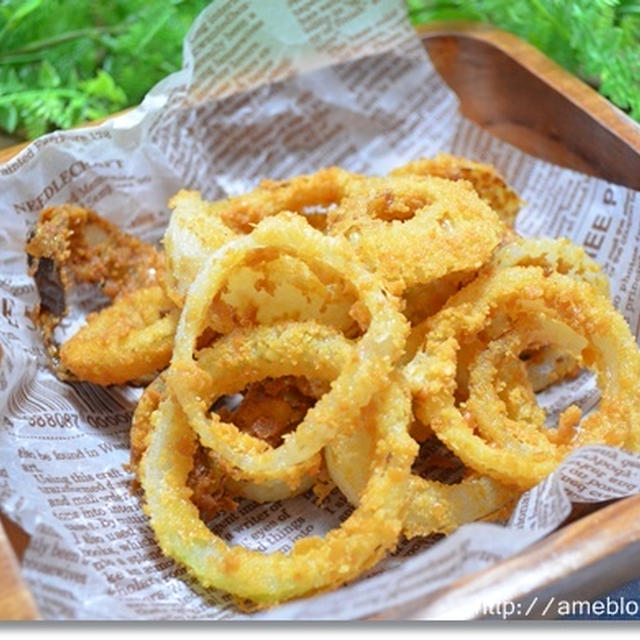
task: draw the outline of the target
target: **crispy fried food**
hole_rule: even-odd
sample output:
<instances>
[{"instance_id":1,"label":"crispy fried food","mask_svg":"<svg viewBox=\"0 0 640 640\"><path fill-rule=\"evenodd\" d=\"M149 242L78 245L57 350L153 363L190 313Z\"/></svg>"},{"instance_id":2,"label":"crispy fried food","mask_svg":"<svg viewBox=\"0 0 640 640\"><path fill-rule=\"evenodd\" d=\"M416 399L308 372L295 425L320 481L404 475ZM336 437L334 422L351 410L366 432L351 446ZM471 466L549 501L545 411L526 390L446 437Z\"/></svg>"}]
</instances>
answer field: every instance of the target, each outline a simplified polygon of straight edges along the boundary
<instances>
[{"instance_id":1,"label":"crispy fried food","mask_svg":"<svg viewBox=\"0 0 640 640\"><path fill-rule=\"evenodd\" d=\"M609 282L599 265L587 254L583 248L575 245L565 238L515 238L501 246L495 253L491 262L491 268L502 269L514 266L537 266L543 269L546 274L559 273L590 284L605 297L609 297ZM522 354L526 362L527 373L534 392L540 391L561 380L576 376L580 369L579 359L574 358L559 346L542 344L536 349L528 350Z\"/></svg>"},{"instance_id":2,"label":"crispy fried food","mask_svg":"<svg viewBox=\"0 0 640 640\"><path fill-rule=\"evenodd\" d=\"M515 488L507 486L491 478L470 471L458 482L449 484L425 478L412 473L409 486L407 511L403 527L403 536L410 538L438 533L447 535L465 523L482 520L489 521L499 519L510 512L521 492ZM369 462L377 445L374 433L367 424L351 433L338 435L325 449L325 459L329 476L353 506L357 506L366 483Z\"/></svg>"},{"instance_id":3,"label":"crispy fried food","mask_svg":"<svg viewBox=\"0 0 640 640\"><path fill-rule=\"evenodd\" d=\"M339 177L349 175L336 169L322 171L320 176L301 176L285 183L266 183L247 196L213 203L204 202L197 192L181 191L169 201L173 214L163 240L167 258L167 289L173 300L182 307L187 290L210 256L228 242L245 235L247 216L252 220L274 214L282 202L301 208L306 203L328 203L331 196L337 196ZM227 281L213 302L210 314L210 328L219 333L228 333L235 328L291 320L303 321L313 319L336 327L351 336L358 332L358 324L350 312L357 298L351 287L330 273L313 271L303 262L291 256L281 255L267 261L244 265L229 273ZM239 218L234 224L233 211ZM262 209L257 205L264 199Z\"/></svg>"},{"instance_id":4,"label":"crispy fried food","mask_svg":"<svg viewBox=\"0 0 640 640\"><path fill-rule=\"evenodd\" d=\"M88 316L85 325L71 338L61 346L59 354L61 365L79 379L103 385L147 382L168 365L171 357L175 332L180 312L166 295L161 285L135 290L120 297L114 304Z\"/></svg>"},{"instance_id":5,"label":"crispy fried food","mask_svg":"<svg viewBox=\"0 0 640 640\"><path fill-rule=\"evenodd\" d=\"M39 271L49 269L48 260L52 263L51 267L64 291L79 282L97 284L105 295L111 298L158 283L162 277L163 259L154 247L122 231L115 225L100 217L93 211L70 204L64 204L43 210L36 226L30 235L26 247L32 273L37 279Z\"/></svg>"},{"instance_id":6,"label":"crispy fried food","mask_svg":"<svg viewBox=\"0 0 640 640\"><path fill-rule=\"evenodd\" d=\"M583 248L574 244L566 238L547 238L543 237L529 238L516 237L503 245L496 251L491 261L490 268L497 269L504 269L515 266L536 266L542 268L546 274L559 273L584 282L591 284L593 288L606 298L610 297L609 280L600 267L586 252Z\"/></svg>"},{"instance_id":7,"label":"crispy fried food","mask_svg":"<svg viewBox=\"0 0 640 640\"><path fill-rule=\"evenodd\" d=\"M626 323L610 302L607 279L595 262L566 239L519 239L512 226L521 201L492 167L441 154L400 167L389 176L370 178L333 168L283 181L265 181L246 195L209 203L192 191L180 191L170 202L173 213L164 238L166 270L162 255L86 211L69 206L45 214L29 245L31 266L43 298L40 314L50 334L65 309L64 294L76 281L101 284L114 304L87 318L87 325L59 349L63 368L101 385L155 378L141 396L131 426L131 464L144 491L145 509L162 550L187 568L206 587L217 587L262 607L336 587L362 574L405 537L450 533L466 522L506 518L521 493L558 467L575 447L601 442L640 452L640 409L635 388L640 375L640 353ZM264 503L289 498L311 488L322 499L336 484L356 510L342 525L325 536L300 539L289 553L264 554L228 545L205 526L220 512L235 509L237 497ZM587 415L570 403L552 429L535 393L584 369L594 372L602 395L599 408Z\"/></svg>"},{"instance_id":8,"label":"crispy fried food","mask_svg":"<svg viewBox=\"0 0 640 640\"><path fill-rule=\"evenodd\" d=\"M553 273L546 275L540 267L512 267L484 274L462 290L431 320L424 347L405 369L413 390L415 409L419 418L430 426L439 439L470 467L497 480L526 489L534 485L552 471L571 450L579 445L601 443L637 450L640 440L638 424L640 413L635 386L640 375L640 356L635 342L624 319L602 295L590 285L563 274ZM555 447L556 455L539 454L534 447L515 449L500 446L476 433L476 411L486 412L486 392L478 391L478 405L456 405L455 393L458 349L460 344L492 329L492 320L497 319L501 336L506 330L517 332L520 324L526 327L530 318L544 326L550 343L562 345L567 333L556 336L553 322L565 325L588 343L580 354L586 367L595 371L602 396L598 410L585 417L567 445ZM571 411L571 420L575 421L575 411Z\"/></svg>"},{"instance_id":9,"label":"crispy fried food","mask_svg":"<svg viewBox=\"0 0 640 640\"><path fill-rule=\"evenodd\" d=\"M609 281L598 264L587 255L583 248L573 245L567 238L522 238L513 236L498 247L489 262L483 267L483 271L506 269L515 266L536 266L542 268L545 274L559 273L589 284L604 296L609 297ZM414 326L408 341L404 362L410 360L423 340L430 326L428 321L454 293L477 277L479 272L463 274L454 272L424 287L416 287L409 290L403 296L406 302L405 314ZM543 344L525 351L520 355L526 363L527 374L534 392L540 391L559 381L577 375L581 366L577 360L560 347L549 344ZM460 346L459 360L464 366L459 367L457 397L467 398L467 372L468 366L478 347L477 343L467 343Z\"/></svg>"},{"instance_id":10,"label":"crispy fried food","mask_svg":"<svg viewBox=\"0 0 640 640\"><path fill-rule=\"evenodd\" d=\"M522 351L540 343L562 349L573 356L574 361L581 362L581 352L588 346L587 340L570 329L562 322L545 317L518 319L517 325L499 337L489 342L483 350L479 351L470 366L468 399L464 405L478 434L498 446L521 451L523 455L530 455L533 450L538 457L558 458L566 455L566 451L560 451L556 445L561 443L570 444L574 435L562 431L567 426L561 414L557 428L550 428L545 425L546 413L537 405L533 388L525 364L518 356Z\"/></svg>"},{"instance_id":11,"label":"crispy fried food","mask_svg":"<svg viewBox=\"0 0 640 640\"><path fill-rule=\"evenodd\" d=\"M225 224L216 213L215 204L202 200L200 193L195 191L181 190L170 199L168 204L172 213L162 241L164 248L167 267L166 276L167 293L181 308L188 288L211 254L228 242L234 239L238 234Z\"/></svg>"},{"instance_id":12,"label":"crispy fried food","mask_svg":"<svg viewBox=\"0 0 640 640\"><path fill-rule=\"evenodd\" d=\"M141 482L145 492L147 514L163 552L183 564L206 587L215 587L251 601L262 608L296 597L305 596L344 584L375 564L390 550L395 549L400 533L411 466L417 448L407 432L410 409L409 396L400 378L390 385L374 399L371 409L377 417L378 443L371 461L368 481L357 509L340 527L331 531L323 538L309 537L298 540L289 554L278 552L267 554L228 545L205 526L189 498L186 482L191 469L197 440L178 404L170 399L163 402L153 416L148 448L141 461Z\"/></svg>"},{"instance_id":13,"label":"crispy fried food","mask_svg":"<svg viewBox=\"0 0 640 640\"><path fill-rule=\"evenodd\" d=\"M329 232L335 236L345 236L353 245L359 258L382 279L387 290L399 296L409 287L430 283L451 273L478 270L489 260L505 234L505 228L494 211L480 199L468 182L457 183L439 178L408 176L373 178L353 183L341 205L329 213Z\"/></svg>"},{"instance_id":14,"label":"crispy fried food","mask_svg":"<svg viewBox=\"0 0 640 640\"><path fill-rule=\"evenodd\" d=\"M341 366L347 362L351 354L351 344L333 329L312 323L287 323L245 330L237 330L218 340L215 344L200 351L198 355L199 368L207 374L206 387L200 387L199 396L206 405L213 406L220 397L236 392L251 383L270 377L280 377L284 375L317 376L330 383L339 375ZM226 412L212 413L207 419L208 429L199 439L215 456L219 465L234 480L263 484L270 482L284 483L294 489L299 486L301 478L316 474L322 461L316 451L309 450L299 454L296 462L288 465L283 473L264 473L253 474L235 463L234 454L248 458L262 454L281 455L287 448L288 441L300 437L299 432L309 429L307 422L313 419L314 410L310 410L296 426L296 432L290 434L286 442L275 448L268 445L264 438L255 435L255 429L242 429L243 421L238 425L223 420L230 415ZM258 361L258 355L269 344L270 359ZM306 352L311 341L322 347L313 354ZM289 413L284 404L277 408L281 415ZM316 405L316 413L323 402L322 397ZM233 446L229 455L229 442Z\"/></svg>"},{"instance_id":15,"label":"crispy fried food","mask_svg":"<svg viewBox=\"0 0 640 640\"><path fill-rule=\"evenodd\" d=\"M270 378L248 385L238 406L231 408L224 406L215 409L223 422L232 423L241 431L262 440L273 447L281 445L283 436L295 429L306 413L329 388L319 379L308 380L298 376L285 376L277 378ZM202 520L208 521L221 511L236 511L238 496L260 502L268 502L287 498L310 488L315 478L311 473L293 491L287 486L270 487L234 481L213 462L209 450L198 443L194 456L193 467L187 479L187 485L192 491L191 500L198 509ZM148 438L151 428L151 417L163 400L167 398L165 375L161 374L147 386L138 403L133 416L130 434L130 468L137 473L142 456L148 445Z\"/></svg>"},{"instance_id":16,"label":"crispy fried food","mask_svg":"<svg viewBox=\"0 0 640 640\"><path fill-rule=\"evenodd\" d=\"M491 206L505 224L512 227L518 212L522 206L522 202L515 191L509 186L493 166L479 163L460 157L441 153L432 158L422 158L397 168L390 173L391 176L415 175L422 176L434 176L456 181L461 180L466 180L470 182L480 197Z\"/></svg>"},{"instance_id":17,"label":"crispy fried food","mask_svg":"<svg viewBox=\"0 0 640 640\"><path fill-rule=\"evenodd\" d=\"M235 424L241 431L262 440L275 448L282 444L284 436L294 430L317 400L328 391L328 383L320 379L310 380L301 376L282 376L251 383L243 390L241 403L236 408L222 407L216 411L222 421Z\"/></svg>"},{"instance_id":18,"label":"crispy fried food","mask_svg":"<svg viewBox=\"0 0 640 640\"><path fill-rule=\"evenodd\" d=\"M192 490L191 499L192 503L197 507L201 516L206 522L222 511L236 511L237 503L224 484L225 476L211 465L208 454L202 446L198 445L194 454L193 467L187 479L187 486ZM151 428L151 417L158 408L160 404L167 396L167 391L164 375L160 374L145 389L137 405L133 415L130 433L130 460L129 467L134 473L138 473L141 459L148 446L148 439ZM134 488L138 488L139 484L136 477L133 484Z\"/></svg>"},{"instance_id":19,"label":"crispy fried food","mask_svg":"<svg viewBox=\"0 0 640 640\"><path fill-rule=\"evenodd\" d=\"M209 314L209 325L212 330L223 334L228 333L235 328L253 326L257 324L266 325L286 321L300 321L314 320L341 330L345 335L354 336L361 332L361 328L356 315L352 310L357 300L353 287L329 274L318 274L302 261L290 255L280 255L264 261L252 261L233 270L229 275L225 284L213 300Z\"/></svg>"},{"instance_id":20,"label":"crispy fried food","mask_svg":"<svg viewBox=\"0 0 640 640\"><path fill-rule=\"evenodd\" d=\"M402 297L405 304L403 312L412 326L416 326L439 311L449 298L477 276L477 271L454 271L424 284L413 285L405 290Z\"/></svg>"},{"instance_id":21,"label":"crispy fried food","mask_svg":"<svg viewBox=\"0 0 640 640\"><path fill-rule=\"evenodd\" d=\"M328 212L340 205L347 192L349 186L364 179L362 175L350 173L338 167L328 167L313 174L297 176L287 180L263 180L257 189L247 194L216 203L216 207L223 222L239 233L249 233L253 227L266 217L278 214L283 211L290 211L301 215L314 227L321 230L326 228Z\"/></svg>"},{"instance_id":22,"label":"crispy fried food","mask_svg":"<svg viewBox=\"0 0 640 640\"><path fill-rule=\"evenodd\" d=\"M408 507L403 526L403 535L407 538L437 534L449 534L464 524L477 521L492 521L500 519L509 514L521 492L485 476L470 471L461 481L452 484L426 479L412 474L408 494ZM349 436L336 439L326 451L327 466L331 478L353 505L358 505L365 479L365 475L375 441L365 430L359 430Z\"/></svg>"},{"instance_id":23,"label":"crispy fried food","mask_svg":"<svg viewBox=\"0 0 640 640\"><path fill-rule=\"evenodd\" d=\"M253 191L244 195L214 202L203 201L199 192L180 190L168 203L173 212L163 240L168 263L167 284L169 294L176 303L181 306L189 286L212 253L234 238L250 233L254 226L265 218L287 210L300 214L313 226L322 229L326 228L326 211L340 203L345 195L347 185L363 178L335 167L329 167L311 175L301 175L288 180L279 181L265 180Z\"/></svg>"},{"instance_id":24,"label":"crispy fried food","mask_svg":"<svg viewBox=\"0 0 640 640\"><path fill-rule=\"evenodd\" d=\"M126 332L139 328L139 321L127 322L127 315L133 311L138 321L142 312L138 305L158 300L160 307L155 315L164 314L167 306L166 296L160 294L164 268L162 255L152 246L128 234L90 210L69 203L43 210L26 244L30 273L34 277L41 301L32 314L35 324L40 328L47 351L59 376L63 378L76 377L104 384L123 382L153 371L161 359L157 353L150 353L150 370L141 365L140 356L148 356L138 348L137 356L131 356L121 364L127 366L135 360L136 370L105 377L103 370L95 377L86 374L96 362L102 360L103 369L108 366L108 357L125 344L109 344L110 354L96 354L92 341L101 339L103 347L111 330L118 332L118 339ZM94 314L89 323L95 322L67 351L67 358L62 357L53 337L54 330L67 312L66 294L78 283L97 284L104 295L117 301L106 319ZM166 341L157 348L164 354L164 367L171 347ZM134 340L129 335L126 346L132 346ZM148 290L140 297L140 290Z\"/></svg>"},{"instance_id":25,"label":"crispy fried food","mask_svg":"<svg viewBox=\"0 0 640 640\"><path fill-rule=\"evenodd\" d=\"M252 233L229 245L224 252L216 254L217 261L209 261L190 289L177 331L172 365L168 373L168 384L202 442L216 452L223 464L255 480L279 477L291 473L296 466L320 451L340 428L352 428L358 412L383 386L396 361L401 355L408 326L398 309L399 303L386 295L379 281L360 264L352 259L349 245L343 239L326 237L295 214L280 214L263 220ZM212 397L219 389L203 371L193 357L197 338L206 326L208 309L228 271L242 264L257 252L264 252L268 247L268 254L275 251L294 255L312 265L318 264L341 275L355 287L370 318L367 330L358 342L357 355L349 361L332 384L331 392L325 395L281 447L267 451L261 450L243 434L228 430L214 420L207 420L202 404L202 397ZM269 338L269 327L259 327L256 346L249 343L245 346L251 354L276 338ZM279 366L273 357L262 362L259 378L296 373L289 370L274 373L271 368ZM297 358L305 358L305 335L303 331L299 340L293 342L301 351ZM286 363L293 355L281 354L280 358ZM318 375L303 370L302 375Z\"/></svg>"}]
</instances>

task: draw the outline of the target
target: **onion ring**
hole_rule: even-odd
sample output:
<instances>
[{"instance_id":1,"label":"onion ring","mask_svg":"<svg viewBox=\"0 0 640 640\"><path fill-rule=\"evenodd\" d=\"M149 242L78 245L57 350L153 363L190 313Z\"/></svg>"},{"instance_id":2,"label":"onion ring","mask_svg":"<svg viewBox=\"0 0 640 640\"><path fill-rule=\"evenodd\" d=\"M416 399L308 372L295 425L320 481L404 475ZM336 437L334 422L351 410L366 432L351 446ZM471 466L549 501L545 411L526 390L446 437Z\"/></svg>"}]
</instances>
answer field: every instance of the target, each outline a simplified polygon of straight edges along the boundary
<instances>
[{"instance_id":1,"label":"onion ring","mask_svg":"<svg viewBox=\"0 0 640 640\"><path fill-rule=\"evenodd\" d=\"M500 518L513 507L521 492L490 478L472 472L467 474L459 483L447 484L412 474L408 491L409 499L402 533L408 538L439 533L447 535L465 523L481 520L494 520ZM365 425L352 433L339 435L325 448L325 460L329 476L353 506L357 506L365 486L370 462L375 446L375 440L371 429Z\"/></svg>"},{"instance_id":2,"label":"onion ring","mask_svg":"<svg viewBox=\"0 0 640 640\"><path fill-rule=\"evenodd\" d=\"M399 302L388 295L373 274L352 258L349 245L343 239L327 237L293 214L281 214L262 221L250 235L237 239L212 256L190 289L177 331L173 359L168 374L168 383L202 442L217 454L226 467L235 469L256 481L282 476L289 468L307 460L322 449L338 431L353 428L357 414L384 385L402 351L408 328L407 322L398 310ZM341 275L353 285L370 317L369 327L357 343L355 354L334 381L330 391L322 397L294 432L289 434L281 446L270 451L244 450L237 446L235 436L205 417L206 405L201 398L214 392L211 386L211 377L199 367L192 357L197 338L206 327L208 307L230 270L243 263L257 252L266 251L288 253ZM274 375L293 373L285 371Z\"/></svg>"},{"instance_id":3,"label":"onion ring","mask_svg":"<svg viewBox=\"0 0 640 640\"><path fill-rule=\"evenodd\" d=\"M493 208L505 224L512 227L522 203L516 192L512 190L493 166L475 162L465 158L447 154L439 154L432 158L422 158L392 170L389 175L394 176L414 175L423 176L433 176L455 180L466 180L470 182L480 197Z\"/></svg>"},{"instance_id":4,"label":"onion ring","mask_svg":"<svg viewBox=\"0 0 640 640\"><path fill-rule=\"evenodd\" d=\"M414 393L416 414L424 422L429 424L439 439L470 467L497 480L526 489L534 485L555 468L557 460L523 458L520 453L493 446L473 432L474 417L455 405L456 369L457 353L462 342L487 328L497 308L517 323L518 317L541 314L557 319L588 340L589 346L581 353L586 367L596 370L602 394L600 408L582 421L581 430L587 433L593 430L597 438L581 437L580 443L593 442L622 446L637 450L640 440L638 429L640 410L637 405L635 386L640 375L640 358L635 342L624 319L613 307L610 302L586 283L561 274L545 275L540 267L513 267L479 277L452 298L446 307L431 320L424 348L405 368Z\"/></svg>"},{"instance_id":5,"label":"onion ring","mask_svg":"<svg viewBox=\"0 0 640 640\"><path fill-rule=\"evenodd\" d=\"M537 266L543 269L546 274L559 273L590 284L602 295L608 298L610 294L608 278L603 272L599 264L590 257L583 248L574 244L566 238L554 238L537 237L533 238L517 238L499 247L493 256L490 267L497 269L503 269L515 266Z\"/></svg>"},{"instance_id":6,"label":"onion ring","mask_svg":"<svg viewBox=\"0 0 640 640\"><path fill-rule=\"evenodd\" d=\"M312 537L297 541L289 554L277 552L268 555L238 547L230 547L204 525L191 501L185 483L191 466L196 439L177 403L169 399L163 402L153 417L153 428L149 438L149 446L141 462L141 482L145 492L147 514L163 552L188 567L204 587L214 587L252 601L263 607L344 584L372 566L396 546L403 522L410 468L417 448L406 431L411 408L408 394L402 394L399 386L389 385L375 399L379 438L366 488L361 497L359 506L342 526L329 532L324 539Z\"/></svg>"},{"instance_id":7,"label":"onion ring","mask_svg":"<svg viewBox=\"0 0 640 640\"><path fill-rule=\"evenodd\" d=\"M471 416L478 433L487 440L497 445L519 451L523 456L540 457L557 460L556 465L567 455L565 448L575 436L573 447L579 446L583 437L588 441L598 441L598 434L592 431L573 434L561 415L558 428L552 429L545 426L545 412L539 408L523 362L518 357L519 353L539 341L547 342L551 338L571 351L577 360L588 342L560 323L546 318L540 318L533 322L528 318L516 325L504 335L488 344L486 348L478 353L470 367L469 378L469 397L464 406ZM501 398L499 391L503 391L506 397ZM565 446L555 446L562 442Z\"/></svg>"},{"instance_id":8,"label":"onion ring","mask_svg":"<svg viewBox=\"0 0 640 640\"><path fill-rule=\"evenodd\" d=\"M228 501L239 496L261 503L283 500L300 494L313 486L321 461L319 457L299 470L299 478L297 483L277 481L257 484L244 480L234 480L212 460L210 454L204 450L210 461L207 472L209 477L214 479L216 484L229 496ZM130 433L131 452L130 457L130 467L138 473L141 459L148 446L148 440L152 427L152 416L162 402L168 398L165 374L161 374L146 388L139 401L134 412ZM204 503L209 497L200 495L200 488L193 488L194 493L193 498L197 505ZM210 481L209 485L215 483Z\"/></svg>"},{"instance_id":9,"label":"onion ring","mask_svg":"<svg viewBox=\"0 0 640 640\"><path fill-rule=\"evenodd\" d=\"M285 180L263 180L258 188L247 194L217 202L214 206L222 221L238 233L249 233L255 225L265 218L286 211L294 212L304 216L311 225L321 230L325 228L327 211L340 204L346 194L349 186L364 179L361 175L348 172L338 167L328 167L308 175L301 175Z\"/></svg>"},{"instance_id":10,"label":"onion ring","mask_svg":"<svg viewBox=\"0 0 640 640\"><path fill-rule=\"evenodd\" d=\"M179 311L166 295L162 286L157 285L136 290L119 297L114 303L98 312L87 316L86 323L76 334L62 344L59 353L61 365L80 379L101 385L122 384L133 382L142 383L169 364L173 348L174 336L178 322Z\"/></svg>"},{"instance_id":11,"label":"onion ring","mask_svg":"<svg viewBox=\"0 0 640 640\"><path fill-rule=\"evenodd\" d=\"M356 336L360 330L358 323L352 316L352 308L357 299L351 287L333 278L320 277L302 261L289 255L282 255L261 263L239 266L230 273L226 285L215 298L210 310L209 325L212 330L219 333L228 333L235 328L251 326L258 324L265 325L286 321L304 322L311 319L336 328L349 336Z\"/></svg>"},{"instance_id":12,"label":"onion ring","mask_svg":"<svg viewBox=\"0 0 640 640\"><path fill-rule=\"evenodd\" d=\"M360 259L378 275L393 294L401 294L409 287L430 282L454 271L471 271L479 269L490 257L505 235L505 228L494 211L480 199L470 184L429 177L401 176L390 178L372 178L350 184L349 194L338 208L330 212L330 234L343 235L353 244Z\"/></svg>"},{"instance_id":13,"label":"onion ring","mask_svg":"<svg viewBox=\"0 0 640 640\"><path fill-rule=\"evenodd\" d=\"M253 191L244 195L214 202L204 201L198 191L180 190L168 203L173 212L163 240L168 268L167 275L167 286L169 294L178 305L182 306L188 289L210 254L234 238L251 232L254 226L264 218L275 215L283 211L293 211L302 215L315 226L325 227L326 213L314 213L318 208L325 209L339 204L345 195L347 185L363 178L336 167L330 167L309 175L303 175L282 181L265 180Z\"/></svg>"},{"instance_id":14,"label":"onion ring","mask_svg":"<svg viewBox=\"0 0 640 640\"><path fill-rule=\"evenodd\" d=\"M199 351L197 357L198 367L207 373L207 387L199 390L200 403L211 407L220 397L234 393L251 383L269 377L280 377L284 375L315 377L328 382L334 381L353 356L353 345L336 330L313 322L303 323L284 323L235 331L219 339L211 346ZM218 465L238 482L248 481L254 485L255 476L244 474L241 468L228 464L224 456L220 457L220 450L224 450L224 443L231 443L234 450L248 455L275 450L261 439L241 431L232 423L223 422L217 414L212 413L209 419L209 428L199 435L201 443L211 450ZM291 466L277 477L269 476L259 477L259 484L284 482L294 490L299 486L301 477L316 474L321 464L320 454L315 453ZM263 349L268 349L268 360L262 360L259 356ZM297 428L303 430L310 410ZM286 434L282 440L290 438L292 434Z\"/></svg>"},{"instance_id":15,"label":"onion ring","mask_svg":"<svg viewBox=\"0 0 640 640\"><path fill-rule=\"evenodd\" d=\"M165 251L165 259L167 267L165 278L167 293L178 306L182 307L187 290L210 254L238 235L224 224L213 212L213 204L203 200L198 191L181 190L169 200L168 205L172 212L168 225L162 240Z\"/></svg>"},{"instance_id":16,"label":"onion ring","mask_svg":"<svg viewBox=\"0 0 640 640\"><path fill-rule=\"evenodd\" d=\"M216 298L211 310L210 327L214 332L227 333L237 327L273 323L286 320L303 321L313 319L337 327L349 335L357 334L357 324L350 314L351 308L356 299L354 293L339 280L324 274L313 273L304 262L284 254L262 264L244 265L230 273L226 285ZM163 240L168 264L166 284L169 295L179 307L183 305L187 290L211 254L228 242L243 235L242 231L233 229L227 225L232 212L243 212L251 217L273 215L279 202L301 205L306 202L312 202L314 193L318 201L326 202L329 197L339 195L339 185L349 174L336 169L320 172L320 176L300 176L282 186L262 186L248 196L211 203L202 200L198 192L181 191L168 202L173 212Z\"/></svg>"},{"instance_id":17,"label":"onion ring","mask_svg":"<svg viewBox=\"0 0 640 640\"><path fill-rule=\"evenodd\" d=\"M610 294L608 279L599 266L583 249L565 238L546 238L518 238L500 247L495 253L491 263L493 268L500 269L515 266L540 266L546 274L559 273L590 284L607 299ZM538 392L567 377L575 375L579 369L578 362L557 346L543 345L537 350L527 353L526 368L534 392Z\"/></svg>"}]
</instances>

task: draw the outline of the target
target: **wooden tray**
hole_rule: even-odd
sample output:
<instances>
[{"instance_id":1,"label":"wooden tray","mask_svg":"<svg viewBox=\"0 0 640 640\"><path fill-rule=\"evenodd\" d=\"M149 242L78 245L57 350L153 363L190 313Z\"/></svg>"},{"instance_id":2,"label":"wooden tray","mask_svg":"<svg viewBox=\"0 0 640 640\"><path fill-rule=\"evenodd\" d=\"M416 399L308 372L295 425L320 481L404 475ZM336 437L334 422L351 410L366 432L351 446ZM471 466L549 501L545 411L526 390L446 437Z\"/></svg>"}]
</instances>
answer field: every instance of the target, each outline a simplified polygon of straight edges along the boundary
<instances>
[{"instance_id":1,"label":"wooden tray","mask_svg":"<svg viewBox=\"0 0 640 640\"><path fill-rule=\"evenodd\" d=\"M495 135L526 152L554 163L640 190L640 126L591 88L564 70L533 47L513 35L489 26L470 23L438 23L417 28L437 70L460 98L462 114Z\"/></svg>"},{"instance_id":2,"label":"wooden tray","mask_svg":"<svg viewBox=\"0 0 640 640\"><path fill-rule=\"evenodd\" d=\"M640 126L586 85L563 70L532 47L515 37L492 27L463 23L440 23L417 29L438 71L459 97L463 114L495 135L537 157L640 190ZM375 619L468 619L477 617L479 602L485 606L506 601L527 605L536 597L590 598L599 596L640 575L640 495L610 505L579 519L525 551L488 569L463 579L436 594L379 615ZM19 572L19 562L29 538L14 524L3 517L5 536L0 523L0 620L37 618L37 610ZM0 151L0 163L18 153L24 144Z\"/></svg>"}]
</instances>

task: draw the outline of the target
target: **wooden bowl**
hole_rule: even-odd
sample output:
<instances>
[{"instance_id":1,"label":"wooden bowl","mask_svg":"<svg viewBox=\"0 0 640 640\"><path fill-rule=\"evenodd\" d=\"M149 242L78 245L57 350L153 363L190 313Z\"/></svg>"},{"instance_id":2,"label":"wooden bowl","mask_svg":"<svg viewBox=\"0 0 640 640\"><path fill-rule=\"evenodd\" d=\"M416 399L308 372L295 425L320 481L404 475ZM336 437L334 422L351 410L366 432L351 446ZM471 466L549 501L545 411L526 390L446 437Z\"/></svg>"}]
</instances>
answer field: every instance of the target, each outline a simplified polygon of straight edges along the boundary
<instances>
[{"instance_id":1,"label":"wooden bowl","mask_svg":"<svg viewBox=\"0 0 640 640\"><path fill-rule=\"evenodd\" d=\"M438 72L459 97L463 115L502 139L530 154L560 165L622 185L640 190L640 126L590 87L564 70L533 47L513 35L486 25L470 23L434 23L417 29Z\"/></svg>"},{"instance_id":2,"label":"wooden bowl","mask_svg":"<svg viewBox=\"0 0 640 640\"><path fill-rule=\"evenodd\" d=\"M551 162L640 190L640 126L596 92L517 37L489 26L464 23L439 23L417 28L418 32L438 71L459 97L463 114L495 135L526 152ZM486 605L507 600L526 604L537 596L556 594L575 597L595 597L640 575L640 496L634 496L605 507L581 518L516 556L461 580L435 594L378 615L376 619L423 619L472 618L477 616L479 602ZM19 571L19 562L29 537L4 517L5 537L0 524L0 619L32 619L37 617L37 610ZM25 146L21 145L0 151L0 162L4 162Z\"/></svg>"}]
</instances>

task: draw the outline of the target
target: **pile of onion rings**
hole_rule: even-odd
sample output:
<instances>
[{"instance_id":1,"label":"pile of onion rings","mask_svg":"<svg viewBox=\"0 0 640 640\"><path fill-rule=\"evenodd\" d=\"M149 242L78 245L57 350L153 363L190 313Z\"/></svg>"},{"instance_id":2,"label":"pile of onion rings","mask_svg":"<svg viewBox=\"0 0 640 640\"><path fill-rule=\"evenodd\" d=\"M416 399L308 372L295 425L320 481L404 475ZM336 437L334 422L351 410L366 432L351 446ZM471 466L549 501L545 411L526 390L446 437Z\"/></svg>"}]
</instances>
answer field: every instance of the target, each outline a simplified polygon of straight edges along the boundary
<instances>
[{"instance_id":1,"label":"pile of onion rings","mask_svg":"<svg viewBox=\"0 0 640 640\"><path fill-rule=\"evenodd\" d=\"M627 324L610 300L607 278L583 250L564 239L523 239L512 228L521 201L492 167L444 154L397 168L387 177L368 177L333 167L285 181L265 181L249 194L208 203L195 191L180 191L168 203L173 212L163 240L163 253L137 244L125 234L111 233L99 251L87 251L85 242L69 242L75 230L63 233L65 252L47 250L37 227L27 248L33 261L59 271L69 264L77 281L119 282L108 270L117 245L124 244L139 285L127 284L108 307L88 317L86 326L60 346L59 357L65 376L102 384L147 383L133 418L130 461L144 495L144 507L162 551L184 565L207 588L220 589L253 606L265 607L337 587L363 574L407 538L450 533L468 521L506 519L521 493L539 482L580 445L602 443L640 452L639 351ZM335 486L354 507L352 514L327 536L300 538L289 552L264 553L230 545L204 524L222 511L233 510L238 500L276 502L310 491L321 497ZM536 393L589 369L602 395L598 407L583 415L583 408L571 403L551 426ZM434 480L435 459L420 459L422 443L446 446L455 475ZM40 225L65 218L49 209ZM154 277L140 277L147 265L154 268ZM240 405L228 404L241 393Z\"/></svg>"}]
</instances>

